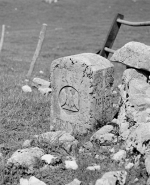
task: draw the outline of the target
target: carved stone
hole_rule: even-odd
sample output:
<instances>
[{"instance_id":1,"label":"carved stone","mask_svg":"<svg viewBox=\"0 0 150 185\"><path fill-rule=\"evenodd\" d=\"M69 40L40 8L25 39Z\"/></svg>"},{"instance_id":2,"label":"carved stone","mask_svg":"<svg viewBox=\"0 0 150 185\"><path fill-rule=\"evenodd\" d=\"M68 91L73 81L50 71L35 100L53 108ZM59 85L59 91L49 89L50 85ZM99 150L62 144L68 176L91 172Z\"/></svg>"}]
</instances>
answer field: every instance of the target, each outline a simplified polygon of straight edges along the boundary
<instances>
[{"instance_id":1,"label":"carved stone","mask_svg":"<svg viewBox=\"0 0 150 185\"><path fill-rule=\"evenodd\" d=\"M112 95L112 89L114 78L114 71L113 64L108 60L98 55L90 53L83 53L58 59L53 61L51 65L51 85L52 89L51 106L51 120L52 122L58 130L64 130L68 132L72 132L76 131L82 133L89 129L92 129L96 126L100 126L104 124L112 119L113 110Z\"/></svg>"}]
</instances>

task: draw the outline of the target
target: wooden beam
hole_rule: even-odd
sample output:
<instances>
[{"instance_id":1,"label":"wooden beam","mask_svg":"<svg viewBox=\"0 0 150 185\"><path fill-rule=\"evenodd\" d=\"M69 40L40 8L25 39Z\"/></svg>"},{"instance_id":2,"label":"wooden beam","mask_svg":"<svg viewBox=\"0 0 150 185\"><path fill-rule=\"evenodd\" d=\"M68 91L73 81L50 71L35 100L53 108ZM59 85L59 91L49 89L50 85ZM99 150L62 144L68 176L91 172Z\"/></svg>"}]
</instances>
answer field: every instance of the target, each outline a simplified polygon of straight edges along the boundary
<instances>
[{"instance_id":1,"label":"wooden beam","mask_svg":"<svg viewBox=\"0 0 150 185\"><path fill-rule=\"evenodd\" d=\"M114 19L109 31L105 41L102 47L103 48L96 53L106 58L108 58L109 52L105 50L105 48L109 48L111 49L117 35L121 25L121 23L116 21L118 20L116 19L123 19L124 17L125 16L121 14L117 14Z\"/></svg>"}]
</instances>

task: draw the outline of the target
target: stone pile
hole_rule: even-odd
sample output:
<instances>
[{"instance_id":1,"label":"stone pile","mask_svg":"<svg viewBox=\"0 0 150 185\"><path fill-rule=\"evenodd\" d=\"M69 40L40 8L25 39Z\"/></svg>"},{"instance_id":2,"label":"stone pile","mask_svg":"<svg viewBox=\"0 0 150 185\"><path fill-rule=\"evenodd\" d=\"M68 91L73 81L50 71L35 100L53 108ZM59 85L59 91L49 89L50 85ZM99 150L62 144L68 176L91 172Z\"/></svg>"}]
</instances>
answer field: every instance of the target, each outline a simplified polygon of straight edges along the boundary
<instances>
[{"instance_id":1,"label":"stone pile","mask_svg":"<svg viewBox=\"0 0 150 185\"><path fill-rule=\"evenodd\" d=\"M32 171L37 162L42 161L43 167L39 170L43 171L48 167L58 169L61 165L61 168L75 171L79 169L77 156L87 152L90 157L93 148L98 146L98 151L103 150L109 152L109 157L98 153L94 157L97 162L86 165L84 171L94 171L97 173L101 171L103 167L98 160L102 161L109 158L110 162L117 164L119 167L100 175L94 182L91 182L92 185L117 185L115 184L125 185L129 174L130 170L139 166L141 158L144 159L144 163L147 174L150 175L150 87L149 83L150 69L150 47L140 43L134 42L130 42L115 52L109 61L97 55L89 53L71 56L58 59L52 62L51 69L52 102L51 113L52 118L51 132L47 132L42 134L33 136L33 138L24 142L21 149L14 152L7 162L16 165L22 165L25 163L28 168ZM119 85L120 96L121 96L120 108L117 117L113 112L113 104L112 100L113 88L113 66L110 61L120 62L126 65L127 67L122 76L122 84ZM82 135L87 134L87 130L93 131L96 127L96 131L92 135L89 140L81 145L75 136L78 136L76 131ZM20 185L32 185L36 183L40 185L46 184L33 176L27 179L21 178ZM64 159L59 155L50 153L49 147L53 151L58 144L61 150L60 154L66 153ZM77 179L76 179L65 185L79 185L83 182ZM44 83L49 86L49 83L34 79L37 84ZM133 185L140 180L136 177L132 183ZM44 144L46 152L42 149ZM149 184L150 178L148 178L147 185Z\"/></svg>"},{"instance_id":2,"label":"stone pile","mask_svg":"<svg viewBox=\"0 0 150 185\"><path fill-rule=\"evenodd\" d=\"M149 165L150 151L150 94L150 86L149 82L150 72L150 46L141 43L135 42L129 42L121 48L116 51L110 60L113 61L117 61L127 65L127 69L124 71L122 79L122 84L119 86L122 99L122 103L120 109L117 120L117 124L119 125L119 134L121 139L125 142L126 150L133 153L136 151L141 155L145 155L145 163L147 171L149 174L150 163Z\"/></svg>"}]
</instances>

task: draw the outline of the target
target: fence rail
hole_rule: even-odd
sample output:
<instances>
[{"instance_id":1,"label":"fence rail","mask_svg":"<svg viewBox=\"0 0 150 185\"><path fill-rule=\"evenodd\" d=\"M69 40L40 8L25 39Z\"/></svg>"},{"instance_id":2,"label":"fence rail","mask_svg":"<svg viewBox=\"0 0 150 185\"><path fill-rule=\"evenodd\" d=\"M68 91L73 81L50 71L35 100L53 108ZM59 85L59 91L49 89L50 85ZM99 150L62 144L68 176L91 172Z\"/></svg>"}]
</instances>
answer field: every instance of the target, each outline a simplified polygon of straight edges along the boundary
<instances>
[{"instance_id":1,"label":"fence rail","mask_svg":"<svg viewBox=\"0 0 150 185\"><path fill-rule=\"evenodd\" d=\"M120 14L117 14L114 19L111 26L107 36L102 47L103 48L99 50L96 54L98 54L106 58L108 58L109 54L112 53L112 54L116 51L112 49L111 49L118 33L120 28L122 24L124 25L137 27L146 26L150 26L150 21L140 22L132 22L125 20L124 19L124 15Z\"/></svg>"}]
</instances>

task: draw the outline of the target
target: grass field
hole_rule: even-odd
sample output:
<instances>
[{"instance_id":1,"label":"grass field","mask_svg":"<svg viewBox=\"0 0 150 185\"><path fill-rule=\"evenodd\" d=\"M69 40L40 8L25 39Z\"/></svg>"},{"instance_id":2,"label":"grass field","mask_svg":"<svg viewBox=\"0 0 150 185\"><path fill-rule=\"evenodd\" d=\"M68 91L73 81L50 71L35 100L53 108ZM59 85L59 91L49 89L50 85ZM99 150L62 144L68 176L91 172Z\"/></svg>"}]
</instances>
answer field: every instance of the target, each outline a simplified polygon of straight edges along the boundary
<instances>
[{"instance_id":1,"label":"grass field","mask_svg":"<svg viewBox=\"0 0 150 185\"><path fill-rule=\"evenodd\" d=\"M92 52L96 53L101 47L104 41L112 21L116 13L123 13L126 19L132 21L146 21L150 20L149 12L150 6L150 0L138 0L135 2L131 0L59 0L57 4L47 4L41 0L0 0L0 25L5 24L6 26L6 31L3 49L1 54L0 67L0 146L5 146L5 152L11 155L12 152L21 145L24 140L30 138L30 136L44 132L49 131L50 121L50 97L44 97L35 91L29 94L25 94L21 90L22 85L25 85L24 80L26 75L38 41L38 38L42 24L46 23L48 24L46 36L43 47L34 70L32 77L41 77L47 80L49 79L49 70L51 62L55 59L65 56L86 52ZM122 46L129 41L138 41L150 45L150 27L137 28L122 26L113 48L116 49ZM124 68L120 64L116 64L115 70L117 82L120 79ZM43 76L39 72L40 70L44 71Z\"/></svg>"}]
</instances>

